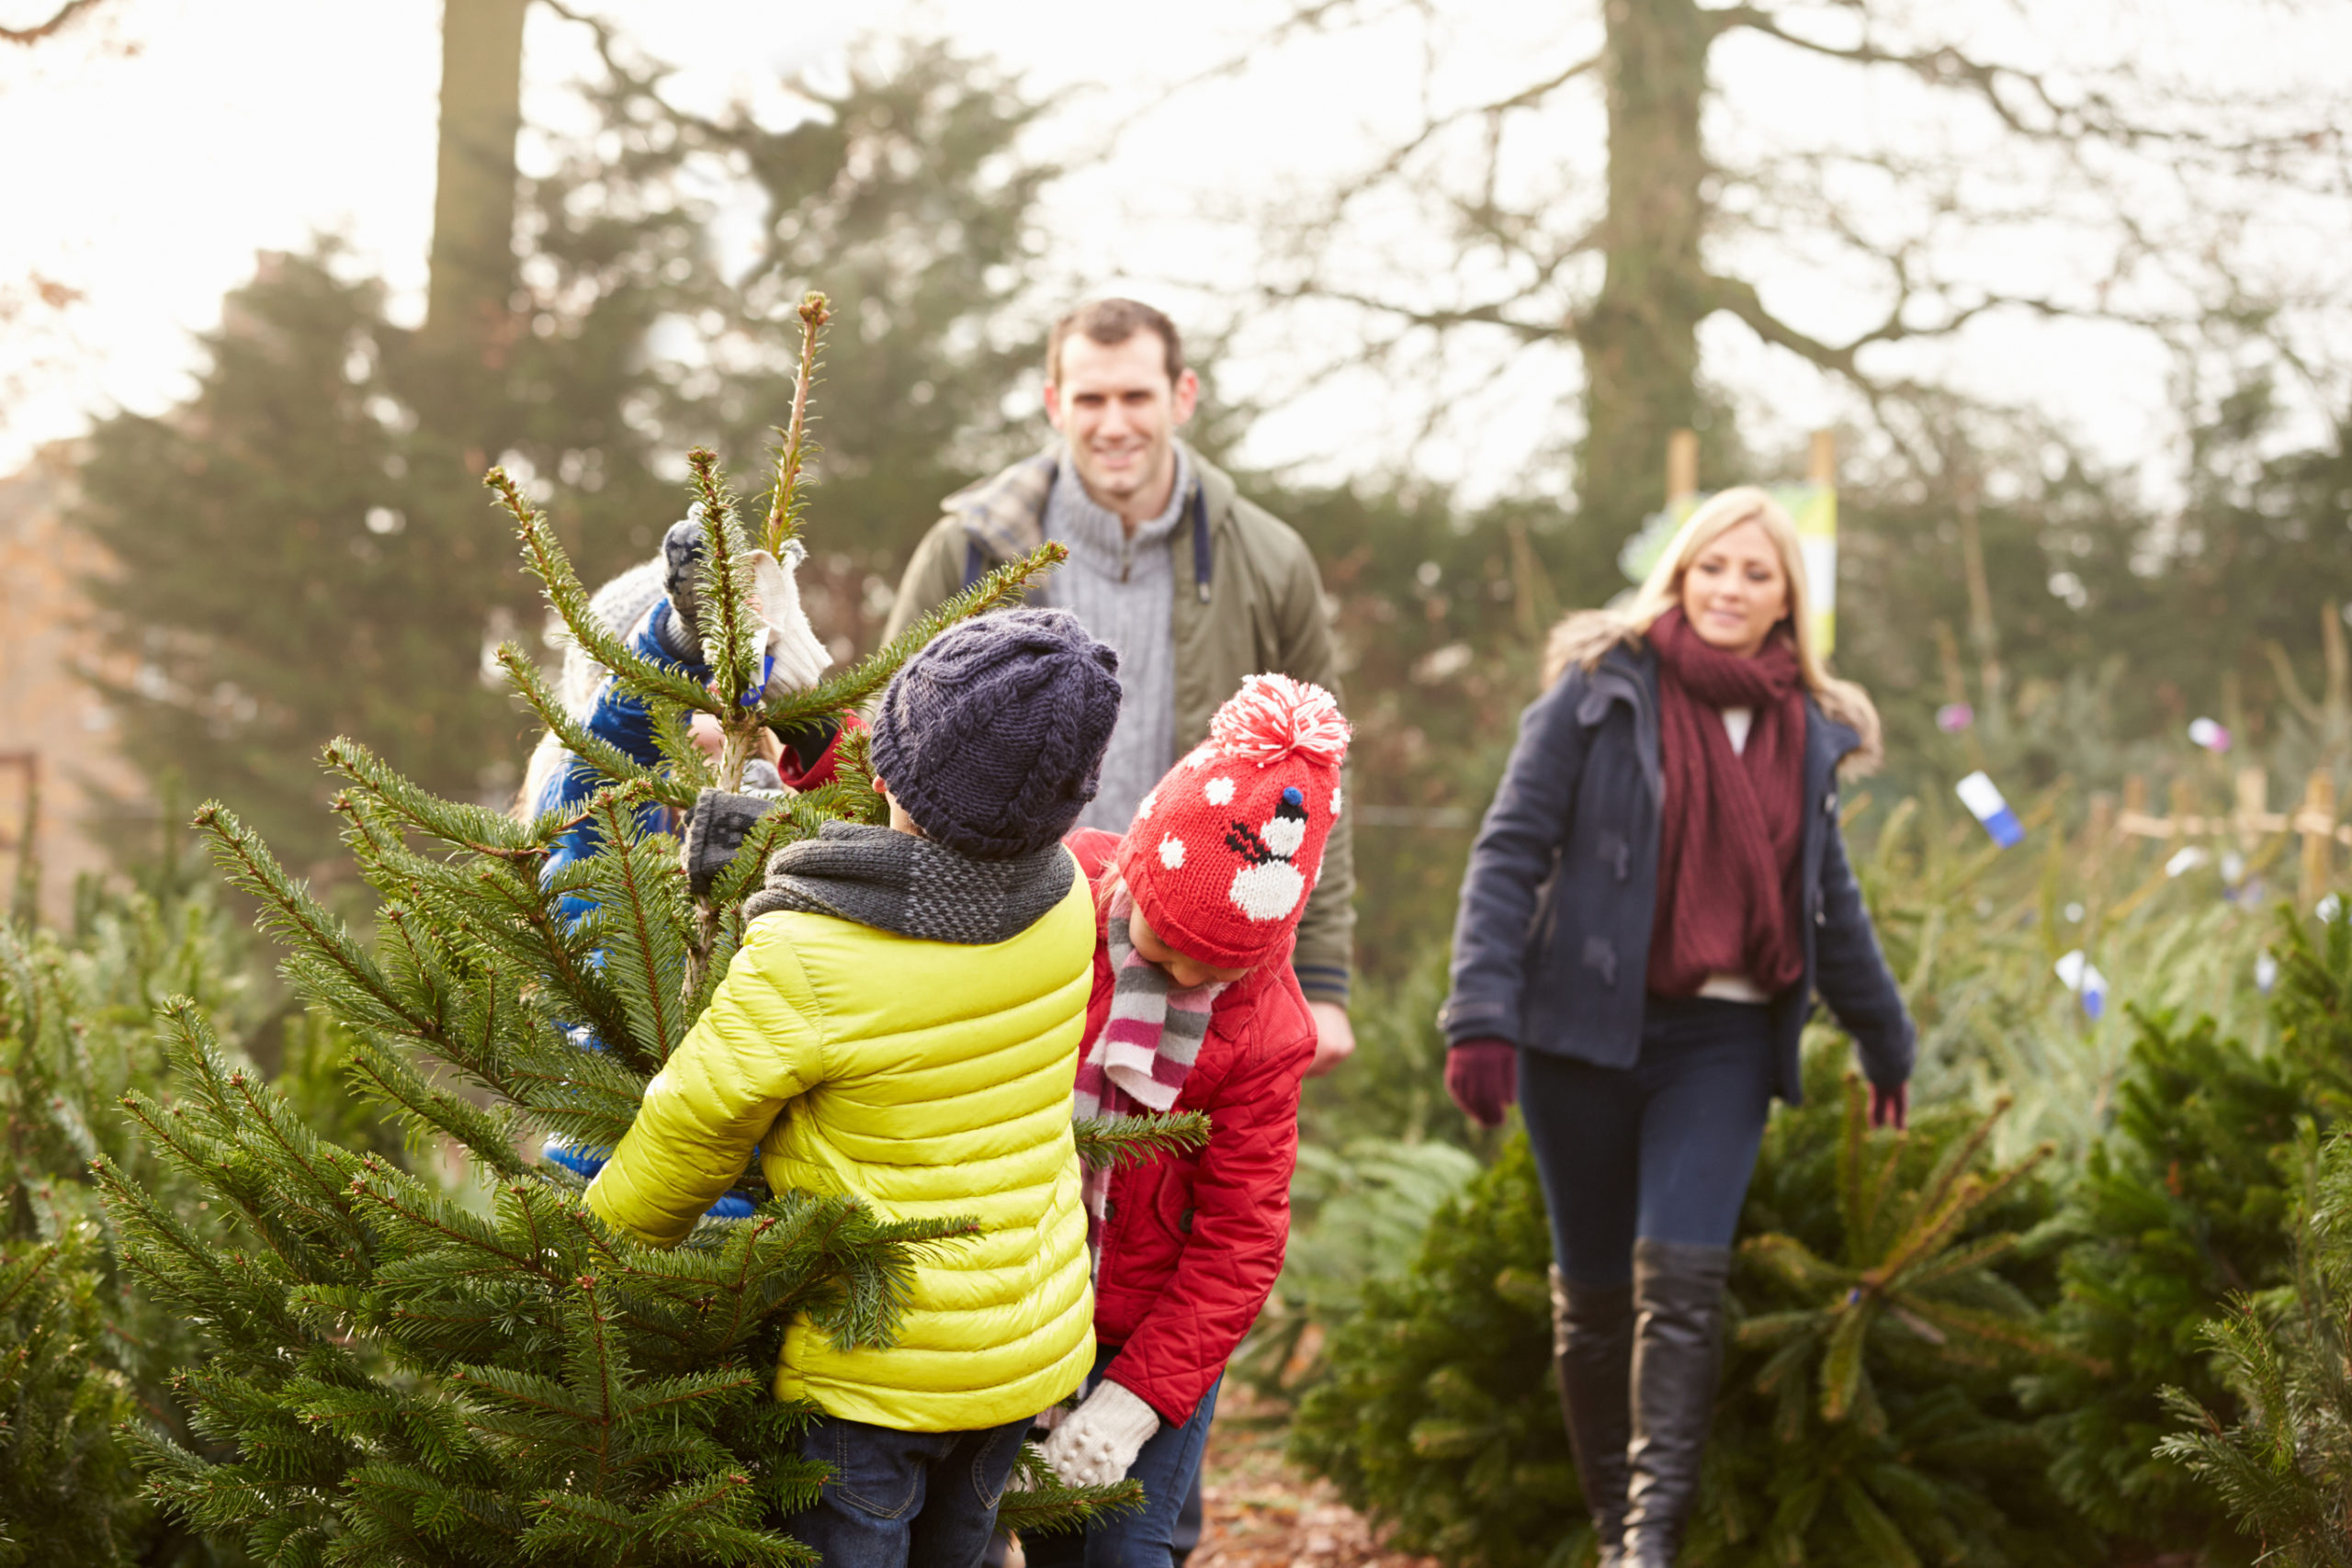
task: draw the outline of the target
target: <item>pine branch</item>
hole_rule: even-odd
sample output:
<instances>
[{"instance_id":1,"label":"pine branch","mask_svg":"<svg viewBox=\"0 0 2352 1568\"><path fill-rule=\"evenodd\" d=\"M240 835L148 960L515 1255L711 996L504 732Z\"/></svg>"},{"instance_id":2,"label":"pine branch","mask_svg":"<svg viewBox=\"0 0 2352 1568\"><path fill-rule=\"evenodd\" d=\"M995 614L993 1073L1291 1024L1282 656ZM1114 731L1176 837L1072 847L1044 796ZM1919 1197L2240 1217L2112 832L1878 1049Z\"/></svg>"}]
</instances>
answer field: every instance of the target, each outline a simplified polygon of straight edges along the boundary
<instances>
[{"instance_id":1,"label":"pine branch","mask_svg":"<svg viewBox=\"0 0 2352 1568\"><path fill-rule=\"evenodd\" d=\"M401 1049L365 1027L355 1030L355 1044L346 1072L366 1087L368 1099L394 1111L417 1146L429 1146L435 1132L455 1140L502 1176L516 1176L530 1168L514 1150L515 1130L511 1114L480 1106L464 1097L436 1088L416 1070Z\"/></svg>"},{"instance_id":2,"label":"pine branch","mask_svg":"<svg viewBox=\"0 0 2352 1568\"><path fill-rule=\"evenodd\" d=\"M646 1078L607 1053L583 1051L563 1043L545 1053L551 1059L546 1066L531 1066L514 1075L513 1095L530 1123L562 1135L568 1142L585 1148L608 1150L616 1146L632 1123L642 1102Z\"/></svg>"},{"instance_id":3,"label":"pine branch","mask_svg":"<svg viewBox=\"0 0 2352 1568\"><path fill-rule=\"evenodd\" d=\"M695 796L704 788L715 787L718 782L710 760L695 739L684 711L670 704L651 700L646 705L650 733L662 761L658 773L673 790L656 796L665 805L681 811L690 810ZM676 795L684 795L686 803L679 805Z\"/></svg>"},{"instance_id":4,"label":"pine branch","mask_svg":"<svg viewBox=\"0 0 2352 1568\"><path fill-rule=\"evenodd\" d=\"M998 1516L999 1528L1018 1535L1064 1533L1082 1528L1090 1519L1140 1511L1147 1501L1141 1483L1126 1479L1106 1486L1066 1487L1052 1472L1035 1445L1024 1445L1011 1484L1003 1495Z\"/></svg>"},{"instance_id":5,"label":"pine branch","mask_svg":"<svg viewBox=\"0 0 2352 1568\"><path fill-rule=\"evenodd\" d=\"M563 919L559 901L568 895L586 892L594 886L595 855L563 868L544 889L518 889L510 879L486 866L477 873L477 886L514 917L515 926L483 919L470 928L490 945L522 965L551 993L540 997L537 1003L548 1018L582 1024L600 1038L628 1044L628 1018L622 1002L592 961L602 934L603 917L599 910L574 923Z\"/></svg>"},{"instance_id":6,"label":"pine branch","mask_svg":"<svg viewBox=\"0 0 2352 1568\"><path fill-rule=\"evenodd\" d=\"M451 1256L473 1258L459 1270L488 1267L491 1277L513 1269L560 1292L569 1289L572 1276L565 1271L563 1258L552 1258L503 1234L497 1227L425 1188L421 1181L371 1157L352 1182L352 1192L368 1205L371 1219L403 1255L379 1270L379 1282L390 1287L412 1280L447 1275Z\"/></svg>"},{"instance_id":7,"label":"pine branch","mask_svg":"<svg viewBox=\"0 0 2352 1568\"><path fill-rule=\"evenodd\" d=\"M876 826L888 824L888 801L874 787L871 760L871 730L857 728L841 735L835 751L835 784L828 787L842 792L838 802L829 802L826 808L845 820Z\"/></svg>"},{"instance_id":8,"label":"pine branch","mask_svg":"<svg viewBox=\"0 0 2352 1568\"><path fill-rule=\"evenodd\" d=\"M614 796L605 796L595 807L605 843L589 863L604 931L604 972L629 1018L630 1032L627 1040L605 1039L605 1043L655 1068L667 1059L689 1023L677 991L686 964L691 910L684 876L666 835L657 841L642 832Z\"/></svg>"},{"instance_id":9,"label":"pine branch","mask_svg":"<svg viewBox=\"0 0 2352 1568\"><path fill-rule=\"evenodd\" d=\"M1090 1168L1138 1166L1163 1156L1205 1147L1210 1138L1210 1121L1204 1111L1077 1119L1073 1123L1080 1159Z\"/></svg>"},{"instance_id":10,"label":"pine branch","mask_svg":"<svg viewBox=\"0 0 2352 1568\"><path fill-rule=\"evenodd\" d=\"M359 742L339 735L321 752L328 766L351 780L399 817L451 847L520 863L532 863L544 853L544 846L534 841L528 829L503 813L475 805L452 802L433 795L394 771Z\"/></svg>"},{"instance_id":11,"label":"pine branch","mask_svg":"<svg viewBox=\"0 0 2352 1568\"><path fill-rule=\"evenodd\" d=\"M752 612L752 589L745 569L746 549L738 520L736 501L711 449L697 446L687 455L705 539L699 569L701 608L696 627L707 651L716 647L712 683L719 696L721 723L730 729L745 728L741 711L761 688L761 661L756 646L763 624Z\"/></svg>"},{"instance_id":12,"label":"pine branch","mask_svg":"<svg viewBox=\"0 0 2352 1568\"><path fill-rule=\"evenodd\" d=\"M286 964L310 998L392 1030L411 1032L427 1040L436 1037L433 1021L414 1011L394 990L371 959L351 939L346 927L309 896L306 886L290 879L261 840L219 802L208 802L196 814L193 824L213 839L215 861L232 883L263 903L262 923L297 950Z\"/></svg>"},{"instance_id":13,"label":"pine branch","mask_svg":"<svg viewBox=\"0 0 2352 1568\"><path fill-rule=\"evenodd\" d=\"M883 689L904 663L936 636L956 624L1019 600L1033 579L1069 558L1066 546L1049 540L1025 558L996 567L974 585L918 619L888 645L850 671L768 702L765 721L779 731L864 705Z\"/></svg>"},{"instance_id":14,"label":"pine branch","mask_svg":"<svg viewBox=\"0 0 2352 1568\"><path fill-rule=\"evenodd\" d=\"M1989 1112L1963 1137L1951 1141L1911 1202L1904 1208L1896 1224L1897 1234L1910 1233L1924 1224L1932 1224L1928 1217L1945 1207L1954 1189L1968 1173L1987 1144L1997 1122L2011 1107L2013 1100L2005 1094L1997 1099ZM1849 1073L1847 1077L1855 1083L1859 1093L1859 1077Z\"/></svg>"},{"instance_id":15,"label":"pine branch","mask_svg":"<svg viewBox=\"0 0 2352 1568\"><path fill-rule=\"evenodd\" d=\"M823 330L831 319L828 298L820 292L810 291L797 311L804 329L790 418L775 454L775 474L763 536L763 547L781 561L786 544L799 535L805 503L799 489L804 464L821 450L808 439L807 419L809 399L819 368Z\"/></svg>"},{"instance_id":16,"label":"pine branch","mask_svg":"<svg viewBox=\"0 0 2352 1568\"><path fill-rule=\"evenodd\" d=\"M190 1099L167 1113L176 1120L187 1118L195 1106L209 1112L199 1131L223 1147L240 1148L256 1160L252 1182L215 1180L216 1189L241 1205L251 1225L300 1273L309 1278L325 1260L316 1257L311 1237L298 1238L290 1221L306 1214L328 1229L327 1246L346 1266L363 1260L367 1240L347 1198L347 1183L358 1166L358 1157L319 1138L254 1071L227 1061L208 1020L188 998L176 996L166 1002L163 1020L171 1043L166 1058Z\"/></svg>"},{"instance_id":17,"label":"pine branch","mask_svg":"<svg viewBox=\"0 0 2352 1568\"><path fill-rule=\"evenodd\" d=\"M692 807L695 789L690 782L666 777L659 771L644 767L594 733L569 714L536 663L514 642L502 643L494 656L525 702L567 750L612 782L637 784L664 805L684 810ZM576 814L549 813L533 825L530 836L538 842L549 841L580 818Z\"/></svg>"},{"instance_id":18,"label":"pine branch","mask_svg":"<svg viewBox=\"0 0 2352 1568\"><path fill-rule=\"evenodd\" d=\"M601 623L544 514L529 505L503 468L492 468L483 479L515 521L527 568L543 583L548 598L580 648L633 692L724 717L724 705L716 695L678 671L639 656Z\"/></svg>"}]
</instances>

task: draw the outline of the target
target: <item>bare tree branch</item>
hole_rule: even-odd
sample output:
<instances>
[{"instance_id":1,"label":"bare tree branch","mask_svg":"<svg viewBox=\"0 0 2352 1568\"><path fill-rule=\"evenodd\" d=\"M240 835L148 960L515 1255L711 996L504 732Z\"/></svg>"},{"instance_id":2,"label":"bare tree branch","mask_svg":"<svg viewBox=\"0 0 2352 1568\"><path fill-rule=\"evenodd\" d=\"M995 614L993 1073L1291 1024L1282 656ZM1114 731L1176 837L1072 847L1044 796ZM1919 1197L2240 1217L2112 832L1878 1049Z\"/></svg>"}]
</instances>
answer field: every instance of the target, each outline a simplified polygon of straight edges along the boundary
<instances>
[{"instance_id":1,"label":"bare tree branch","mask_svg":"<svg viewBox=\"0 0 2352 1568\"><path fill-rule=\"evenodd\" d=\"M1515 319L1508 313L1509 307L1526 297L1521 294L1505 300L1456 308L1442 308L1406 305L1332 286L1304 284L1268 289L1268 299L1280 302L1326 300L1355 305L1419 327L1442 332L1467 325L1498 326L1527 343L1548 342L1573 334L1572 321L1542 322Z\"/></svg>"},{"instance_id":2,"label":"bare tree branch","mask_svg":"<svg viewBox=\"0 0 2352 1568\"><path fill-rule=\"evenodd\" d=\"M29 46L60 31L78 14L100 5L103 0L65 0L59 9L45 21L25 28L0 28L0 40L23 46Z\"/></svg>"},{"instance_id":3,"label":"bare tree branch","mask_svg":"<svg viewBox=\"0 0 2352 1568\"><path fill-rule=\"evenodd\" d=\"M1115 145L1132 128L1184 94L1207 84L1238 74L1264 52L1305 34L1328 31L1349 13L1363 11L1365 0L1295 0L1285 15L1254 38L1248 47L1162 89L1119 119L1103 139L1105 147ZM1414 8L1420 0L1401 0L1389 10Z\"/></svg>"},{"instance_id":4,"label":"bare tree branch","mask_svg":"<svg viewBox=\"0 0 2352 1568\"><path fill-rule=\"evenodd\" d=\"M1496 120L1512 111L1540 107L1555 92L1578 78L1597 71L1603 61L1597 54L1577 62L1559 72L1498 99L1467 105L1427 119L1421 130L1392 152L1366 178L1366 183L1401 171L1401 166L1436 137L1464 121L1483 118Z\"/></svg>"},{"instance_id":5,"label":"bare tree branch","mask_svg":"<svg viewBox=\"0 0 2352 1568\"><path fill-rule=\"evenodd\" d=\"M2200 130L2160 127L2132 118L2104 92L2086 91L2077 102L2061 101L2041 73L2015 66L1980 61L1951 44L1914 51L1886 50L1865 40L1856 45L1837 45L1785 28L1776 13L1759 6L1743 4L1713 11L1710 17L1719 31L1745 28L1793 48L1849 63L1900 68L1928 85L1971 92L2013 133L2034 140L2072 141L2088 135L2130 148L2153 143L2188 144L2242 158L2271 151L2312 149L2314 136L2341 142L2341 130L2322 121L2281 134L2242 140L2218 140ZM2042 116L2038 124L2009 94L2020 94Z\"/></svg>"}]
</instances>

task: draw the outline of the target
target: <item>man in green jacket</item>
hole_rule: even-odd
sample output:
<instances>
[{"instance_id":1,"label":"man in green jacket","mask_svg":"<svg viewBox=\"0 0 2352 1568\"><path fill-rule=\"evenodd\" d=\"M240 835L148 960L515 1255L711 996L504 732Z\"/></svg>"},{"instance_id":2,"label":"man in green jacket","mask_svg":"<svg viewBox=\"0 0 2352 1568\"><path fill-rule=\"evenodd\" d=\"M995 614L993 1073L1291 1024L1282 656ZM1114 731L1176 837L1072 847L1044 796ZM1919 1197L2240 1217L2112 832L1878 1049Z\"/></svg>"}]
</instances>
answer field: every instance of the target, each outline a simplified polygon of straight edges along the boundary
<instances>
[{"instance_id":1,"label":"man in green jacket","mask_svg":"<svg viewBox=\"0 0 2352 1568\"><path fill-rule=\"evenodd\" d=\"M1175 325L1155 308L1111 298L1082 305L1057 322L1049 340L1045 405L1058 439L1039 454L950 497L907 566L888 623L889 637L1000 564L1054 538L1069 547L1071 559L1030 598L1073 611L1091 634L1119 650L1123 704L1096 798L1080 824L1124 834L1144 793L1205 736L1211 716L1250 674L1272 671L1340 693L1335 649L1317 570L1306 545L1289 526L1238 495L1232 480L1175 437L1199 398ZM1354 1050L1347 1007L1351 964L1353 878L1349 814L1340 812L1298 933L1293 965L1316 1018L1319 1043L1313 1072L1327 1072Z\"/></svg>"}]
</instances>

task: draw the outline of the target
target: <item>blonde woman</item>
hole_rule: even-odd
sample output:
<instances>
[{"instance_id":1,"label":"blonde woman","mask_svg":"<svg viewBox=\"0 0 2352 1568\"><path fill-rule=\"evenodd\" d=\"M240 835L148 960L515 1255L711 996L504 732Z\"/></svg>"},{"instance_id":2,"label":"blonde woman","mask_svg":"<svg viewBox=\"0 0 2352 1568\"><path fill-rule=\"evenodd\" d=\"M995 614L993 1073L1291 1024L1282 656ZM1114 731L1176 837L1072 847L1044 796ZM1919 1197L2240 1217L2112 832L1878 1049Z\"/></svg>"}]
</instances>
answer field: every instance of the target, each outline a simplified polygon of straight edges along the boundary
<instances>
[{"instance_id":1,"label":"blonde woman","mask_svg":"<svg viewBox=\"0 0 2352 1568\"><path fill-rule=\"evenodd\" d=\"M1448 1090L1468 1116L1492 1126L1521 1099L1554 1227L1555 1326L1564 1413L1604 1568L1668 1568L1690 1513L1717 1372L1721 1300L1735 1230L1771 1099L1800 1099L1799 1035L1818 993L1858 1042L1877 1124L1904 1124L1915 1036L1849 868L1838 818L1837 771L1876 760L1879 723L1864 692L1826 673L1814 645L1799 543L1789 515L1760 490L1741 487L1712 498L1687 521L1628 609L1573 615L1552 635L1545 691L1526 711L1505 775L1472 852L1458 911L1446 1029Z\"/></svg>"}]
</instances>

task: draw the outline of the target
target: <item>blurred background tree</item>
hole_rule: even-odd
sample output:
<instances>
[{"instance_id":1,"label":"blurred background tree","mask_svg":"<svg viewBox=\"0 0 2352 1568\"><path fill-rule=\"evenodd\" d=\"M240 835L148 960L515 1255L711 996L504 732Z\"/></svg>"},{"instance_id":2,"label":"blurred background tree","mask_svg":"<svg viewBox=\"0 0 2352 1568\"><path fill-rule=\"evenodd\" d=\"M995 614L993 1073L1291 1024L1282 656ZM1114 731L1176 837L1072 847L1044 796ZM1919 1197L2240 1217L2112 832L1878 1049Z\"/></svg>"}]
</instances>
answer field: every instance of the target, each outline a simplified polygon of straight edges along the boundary
<instances>
[{"instance_id":1,"label":"blurred background tree","mask_svg":"<svg viewBox=\"0 0 2352 1568\"><path fill-rule=\"evenodd\" d=\"M2214 211L2215 191L2307 184L2339 145L2289 135L2325 107L2194 101L2148 73L2072 78L1957 16L1883 6L1702 9L1679 1L1567 18L1501 95L1464 97L1436 74L1422 120L1322 192L1265 215L1261 287L1185 321L1210 378L1261 322L1323 323L1317 349L1446 403L1446 356L1498 367L1566 357L1578 367L1552 452L1524 472L1453 490L1420 474L1410 441L1341 484L1245 471L1248 488L1308 536L1331 589L1360 724L1366 975L1404 977L1442 935L1457 870L1552 618L1621 590L1616 547L1657 502L1667 433L1700 429L1702 483L1797 471L1701 350L1743 333L1770 366L1843 384L1867 416L1844 444L1841 662L1883 698L1905 788L1940 777L1986 742L2030 784L2084 771L2081 715L2096 712L2107 773L2196 711L2324 728L2330 666L2315 628L2352 591L2342 431L2312 431L2225 246L2193 266L2165 320L2146 301L2169 263L2118 214L2125 157L2171 148L2187 213ZM702 442L747 457L786 406L792 301L820 282L842 320L820 429L828 545L804 575L813 615L840 658L872 645L905 553L944 494L1043 438L1027 394L1052 300L1039 202L1076 150L1003 68L917 39L868 40L836 85L797 85L797 116L685 107L673 71L598 15L540 0L596 52L571 130L536 129L528 175L515 161L526 0L450 0L429 309L420 331L391 323L381 287L334 243L266 264L232 299L194 397L161 417L117 416L96 432L82 519L119 566L96 591L111 639L141 660L112 689L131 755L239 799L299 863L319 863L330 841L311 749L339 728L361 728L431 787L495 801L514 789L526 724L481 677L481 653L534 615L521 584L491 567L471 475L499 460L543 497L592 580L642 558L680 507L681 475L656 455ZM1986 318L2106 313L2178 345L2188 443L2179 507L2156 506L2052 423L1947 388L1898 355ZM1792 92L1817 80L1894 85L1935 127L1917 149L1832 137L1801 146L1745 131L1762 108L1722 85L1716 63L1753 56L1777 62ZM1984 282L1968 258L2029 220L2019 192L2064 189L2049 214L2098 265L2042 292ZM1832 342L1767 285L1814 250L1860 280L1877 324ZM1295 389L1231 378L1193 433L1206 451L1248 470L1250 430ZM1290 15L1269 39L1392 24L1405 12L1372 0ZM1929 716L1957 695L1984 716L1967 743L1938 735ZM1424 220L1405 251L1359 243L1401 211ZM1426 244L1453 258L1406 294L1392 286ZM1971 602L1972 548L1993 611Z\"/></svg>"},{"instance_id":2,"label":"blurred background tree","mask_svg":"<svg viewBox=\"0 0 2352 1568\"><path fill-rule=\"evenodd\" d=\"M995 70L935 45L872 50L838 93L806 89L804 118L776 130L739 111L714 119L671 107L661 71L594 20L607 74L585 86L594 130L556 143L553 174L523 180L514 166L524 0L450 0L445 33L441 149L428 313L417 331L387 319L384 288L331 241L302 256L270 256L228 302L193 397L161 416L115 415L94 432L80 522L112 555L115 569L90 588L110 637L141 652L137 677L112 684L128 750L145 768L171 765L240 805L300 866L322 863L334 838L315 747L340 730L364 733L425 787L502 805L517 784L527 725L488 673L487 652L537 616L477 484L493 461L555 502L555 523L593 581L644 557L684 507L683 473L657 456L703 442L753 457L791 398L792 307L813 281L839 301L844 345L828 377L820 434L852 431L821 461L829 548L803 581L819 628L843 659L877 630L903 549L935 515L935 500L1005 448L1004 394L1038 346L1001 319L1029 273L1032 202L1049 171L1020 157L1013 140L1035 111ZM752 181L766 207L757 260L732 269L712 229L729 180Z\"/></svg>"}]
</instances>

